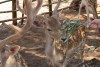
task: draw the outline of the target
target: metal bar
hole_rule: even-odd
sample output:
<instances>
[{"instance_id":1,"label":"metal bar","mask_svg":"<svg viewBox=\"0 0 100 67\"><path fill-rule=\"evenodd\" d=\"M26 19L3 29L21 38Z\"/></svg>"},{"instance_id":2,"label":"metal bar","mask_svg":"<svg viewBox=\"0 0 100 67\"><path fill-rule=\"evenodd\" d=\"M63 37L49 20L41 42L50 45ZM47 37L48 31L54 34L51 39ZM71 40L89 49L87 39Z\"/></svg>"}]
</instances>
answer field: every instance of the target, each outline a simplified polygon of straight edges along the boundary
<instances>
[{"instance_id":1,"label":"metal bar","mask_svg":"<svg viewBox=\"0 0 100 67\"><path fill-rule=\"evenodd\" d=\"M16 10L16 0L12 0L12 10ZM17 12L15 11L12 12L12 18L14 18L12 19L17 18ZM13 20L13 24L13 25L17 25L17 20Z\"/></svg>"},{"instance_id":2,"label":"metal bar","mask_svg":"<svg viewBox=\"0 0 100 67\"><path fill-rule=\"evenodd\" d=\"M51 0L48 0L49 6L49 16L52 16L52 5L51 2L52 4Z\"/></svg>"},{"instance_id":3,"label":"metal bar","mask_svg":"<svg viewBox=\"0 0 100 67\"><path fill-rule=\"evenodd\" d=\"M18 18L10 19L0 21L0 23L12 21L17 20L25 19L27 17L22 17Z\"/></svg>"},{"instance_id":4,"label":"metal bar","mask_svg":"<svg viewBox=\"0 0 100 67\"><path fill-rule=\"evenodd\" d=\"M16 11L20 11L18 10L10 10L8 11L0 11L0 13L8 13Z\"/></svg>"},{"instance_id":5,"label":"metal bar","mask_svg":"<svg viewBox=\"0 0 100 67\"><path fill-rule=\"evenodd\" d=\"M4 20L0 21L0 23L11 21L16 20L25 19L27 17L20 17L22 18L17 18ZM74 7L72 6L68 7L62 8L57 11L61 11L63 9L63 10L69 8ZM39 15L49 14L48 13L50 12L45 12L43 13Z\"/></svg>"},{"instance_id":6,"label":"metal bar","mask_svg":"<svg viewBox=\"0 0 100 67\"><path fill-rule=\"evenodd\" d=\"M63 8L57 10L59 11L69 8L73 8L75 6L70 6ZM45 12L40 15L42 15L52 13L52 11L48 12ZM76 8L78 8L77 6Z\"/></svg>"},{"instance_id":7,"label":"metal bar","mask_svg":"<svg viewBox=\"0 0 100 67\"><path fill-rule=\"evenodd\" d=\"M0 2L0 4L2 4L13 0L6 0L8 1L4 1Z\"/></svg>"},{"instance_id":8,"label":"metal bar","mask_svg":"<svg viewBox=\"0 0 100 67\"><path fill-rule=\"evenodd\" d=\"M24 20L25 19L22 18L21 21L21 26L23 24ZM24 5L24 0L23 1L23 9L24 7L25 3ZM22 12L22 17L23 17L24 17L24 14Z\"/></svg>"},{"instance_id":9,"label":"metal bar","mask_svg":"<svg viewBox=\"0 0 100 67\"><path fill-rule=\"evenodd\" d=\"M0 13L7 13L16 11L20 11L18 10L10 10L8 11L0 11ZM55 3L48 4L44 4L42 7L48 6L52 4L56 4L58 2L53 2ZM63 1L62 0L62 2L63 2Z\"/></svg>"}]
</instances>

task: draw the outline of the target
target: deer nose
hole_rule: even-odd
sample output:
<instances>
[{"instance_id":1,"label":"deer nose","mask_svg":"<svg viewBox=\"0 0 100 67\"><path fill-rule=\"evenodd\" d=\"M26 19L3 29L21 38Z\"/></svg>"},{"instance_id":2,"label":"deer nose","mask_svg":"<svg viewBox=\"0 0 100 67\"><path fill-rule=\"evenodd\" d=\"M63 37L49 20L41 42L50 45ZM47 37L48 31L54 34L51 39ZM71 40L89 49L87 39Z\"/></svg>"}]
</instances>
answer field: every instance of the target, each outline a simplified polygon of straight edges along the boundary
<instances>
[{"instance_id":1,"label":"deer nose","mask_svg":"<svg viewBox=\"0 0 100 67\"><path fill-rule=\"evenodd\" d=\"M65 41L67 39L65 38L61 38L62 41Z\"/></svg>"},{"instance_id":2,"label":"deer nose","mask_svg":"<svg viewBox=\"0 0 100 67\"><path fill-rule=\"evenodd\" d=\"M0 62L0 66L2 64L1 60Z\"/></svg>"}]
</instances>

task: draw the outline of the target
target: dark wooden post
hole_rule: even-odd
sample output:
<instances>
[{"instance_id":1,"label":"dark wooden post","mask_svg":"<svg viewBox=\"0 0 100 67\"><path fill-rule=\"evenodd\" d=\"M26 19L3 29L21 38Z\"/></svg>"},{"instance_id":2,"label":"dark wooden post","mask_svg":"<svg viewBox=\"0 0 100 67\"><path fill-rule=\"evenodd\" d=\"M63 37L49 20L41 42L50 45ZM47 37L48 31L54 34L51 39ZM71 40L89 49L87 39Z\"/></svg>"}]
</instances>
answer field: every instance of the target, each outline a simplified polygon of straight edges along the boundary
<instances>
[{"instance_id":1,"label":"dark wooden post","mask_svg":"<svg viewBox=\"0 0 100 67\"><path fill-rule=\"evenodd\" d=\"M22 18L21 21L21 26L23 24L24 20L24 18ZM24 7L24 0L23 1L23 9ZM24 17L24 14L22 14L22 17Z\"/></svg>"},{"instance_id":2,"label":"dark wooden post","mask_svg":"<svg viewBox=\"0 0 100 67\"><path fill-rule=\"evenodd\" d=\"M16 10L16 0L12 0L12 10ZM15 11L12 12L12 18L14 18L12 19L17 18L17 12ZM17 20L13 20L13 24L13 25L17 25Z\"/></svg>"},{"instance_id":3,"label":"dark wooden post","mask_svg":"<svg viewBox=\"0 0 100 67\"><path fill-rule=\"evenodd\" d=\"M52 5L51 2L52 4L51 0L48 0L49 6L49 16L52 16Z\"/></svg>"}]
</instances>

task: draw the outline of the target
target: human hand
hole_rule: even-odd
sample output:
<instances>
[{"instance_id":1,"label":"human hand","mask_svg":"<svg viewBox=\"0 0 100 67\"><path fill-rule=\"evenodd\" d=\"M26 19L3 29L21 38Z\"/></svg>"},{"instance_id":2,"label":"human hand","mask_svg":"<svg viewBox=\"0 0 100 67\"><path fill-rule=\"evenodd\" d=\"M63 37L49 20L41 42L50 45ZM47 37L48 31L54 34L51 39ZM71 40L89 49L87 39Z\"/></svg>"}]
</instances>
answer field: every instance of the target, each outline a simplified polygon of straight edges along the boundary
<instances>
[{"instance_id":1,"label":"human hand","mask_svg":"<svg viewBox=\"0 0 100 67\"><path fill-rule=\"evenodd\" d=\"M88 23L87 26L87 27L96 28L100 28L100 19L94 19L94 20Z\"/></svg>"}]
</instances>

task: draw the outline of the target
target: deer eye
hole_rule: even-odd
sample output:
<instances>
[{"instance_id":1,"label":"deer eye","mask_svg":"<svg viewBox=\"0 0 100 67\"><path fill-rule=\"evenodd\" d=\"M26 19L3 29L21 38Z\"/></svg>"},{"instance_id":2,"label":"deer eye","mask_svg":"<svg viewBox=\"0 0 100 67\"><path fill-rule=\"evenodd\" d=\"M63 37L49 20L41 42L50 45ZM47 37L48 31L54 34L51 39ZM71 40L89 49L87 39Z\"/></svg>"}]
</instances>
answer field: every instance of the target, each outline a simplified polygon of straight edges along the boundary
<instances>
[{"instance_id":1,"label":"deer eye","mask_svg":"<svg viewBox=\"0 0 100 67\"><path fill-rule=\"evenodd\" d=\"M53 31L51 29L47 29L49 31Z\"/></svg>"}]
</instances>

